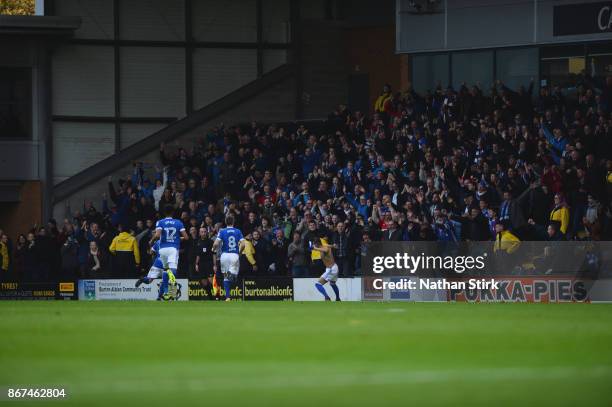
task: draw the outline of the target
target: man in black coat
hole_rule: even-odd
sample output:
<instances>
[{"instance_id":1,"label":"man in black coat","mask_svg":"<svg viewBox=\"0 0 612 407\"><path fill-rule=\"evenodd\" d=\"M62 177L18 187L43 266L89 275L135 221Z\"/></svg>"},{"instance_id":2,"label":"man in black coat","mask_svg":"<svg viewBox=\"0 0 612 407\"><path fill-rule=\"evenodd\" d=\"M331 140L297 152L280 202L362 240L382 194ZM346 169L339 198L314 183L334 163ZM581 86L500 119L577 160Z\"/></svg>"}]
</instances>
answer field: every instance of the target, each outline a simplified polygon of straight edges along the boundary
<instances>
[{"instance_id":1,"label":"man in black coat","mask_svg":"<svg viewBox=\"0 0 612 407\"><path fill-rule=\"evenodd\" d=\"M527 215L527 219L533 219L537 224L542 225L546 224L549 219L551 209L554 205L553 194L549 191L547 185L543 185L538 187L531 187L525 198Z\"/></svg>"},{"instance_id":2,"label":"man in black coat","mask_svg":"<svg viewBox=\"0 0 612 407\"><path fill-rule=\"evenodd\" d=\"M387 230L383 232L382 233L382 240L385 241L401 241L402 239L402 231L398 228L397 223L396 221L392 220L389 225Z\"/></svg>"},{"instance_id":3,"label":"man in black coat","mask_svg":"<svg viewBox=\"0 0 612 407\"><path fill-rule=\"evenodd\" d=\"M472 208L470 212L470 216L466 222L465 239L472 241L486 241L491 240L491 235L487 218L482 214L479 208Z\"/></svg>"},{"instance_id":4,"label":"man in black coat","mask_svg":"<svg viewBox=\"0 0 612 407\"><path fill-rule=\"evenodd\" d=\"M48 235L46 230L43 226L39 231L37 236L35 245L36 251L36 258L37 266L36 280L43 282L49 281L55 273L59 249L55 240Z\"/></svg>"},{"instance_id":5,"label":"man in black coat","mask_svg":"<svg viewBox=\"0 0 612 407\"><path fill-rule=\"evenodd\" d=\"M253 238L252 243L255 250L255 256L257 267L257 274L264 274L268 273L268 268L271 262L270 259L270 252L268 243L261 236L260 232L256 229L252 234Z\"/></svg>"},{"instance_id":6,"label":"man in black coat","mask_svg":"<svg viewBox=\"0 0 612 407\"><path fill-rule=\"evenodd\" d=\"M334 248L333 252L336 263L339 269L339 273L341 277L351 277L353 273L351 262L349 237L347 233L345 223L340 222L336 225L336 229L332 234L331 242Z\"/></svg>"},{"instance_id":7,"label":"man in black coat","mask_svg":"<svg viewBox=\"0 0 612 407\"><path fill-rule=\"evenodd\" d=\"M285 239L283 230L277 229L271 243L270 249L272 258L274 265L274 274L279 275L287 275L287 258L288 244L287 239Z\"/></svg>"}]
</instances>

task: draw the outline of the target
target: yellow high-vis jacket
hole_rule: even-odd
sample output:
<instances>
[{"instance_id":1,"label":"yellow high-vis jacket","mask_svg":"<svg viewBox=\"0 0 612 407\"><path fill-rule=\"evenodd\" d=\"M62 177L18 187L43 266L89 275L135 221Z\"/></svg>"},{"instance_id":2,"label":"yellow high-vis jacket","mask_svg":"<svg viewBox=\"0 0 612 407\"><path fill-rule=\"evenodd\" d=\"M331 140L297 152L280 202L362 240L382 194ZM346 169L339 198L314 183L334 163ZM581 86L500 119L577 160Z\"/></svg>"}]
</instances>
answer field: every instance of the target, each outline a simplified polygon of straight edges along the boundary
<instances>
[{"instance_id":1,"label":"yellow high-vis jacket","mask_svg":"<svg viewBox=\"0 0 612 407\"><path fill-rule=\"evenodd\" d=\"M500 250L510 254L516 251L520 245L520 239L509 231L505 230L497 234L496 239L494 245L494 252L498 251Z\"/></svg>"},{"instance_id":2,"label":"yellow high-vis jacket","mask_svg":"<svg viewBox=\"0 0 612 407\"><path fill-rule=\"evenodd\" d=\"M390 99L391 97L391 93L386 93L382 94L376 99L374 107L376 113L377 112L384 112L385 105L386 101Z\"/></svg>"},{"instance_id":3,"label":"yellow high-vis jacket","mask_svg":"<svg viewBox=\"0 0 612 407\"><path fill-rule=\"evenodd\" d=\"M133 255L136 264L140 264L140 254L138 244L135 238L127 232L122 232L113 239L109 249L112 254L120 255L125 256L129 254Z\"/></svg>"},{"instance_id":4,"label":"yellow high-vis jacket","mask_svg":"<svg viewBox=\"0 0 612 407\"><path fill-rule=\"evenodd\" d=\"M561 206L556 208L551 211L550 218L551 221L556 221L560 223L560 230L562 234L566 234L569 224L570 215L569 210L566 206Z\"/></svg>"},{"instance_id":5,"label":"yellow high-vis jacket","mask_svg":"<svg viewBox=\"0 0 612 407\"><path fill-rule=\"evenodd\" d=\"M247 260L251 265L255 265L256 263L255 256L254 258L255 253L255 249L253 245L249 240L245 239L244 242L244 247L242 253L243 254L244 254L247 259Z\"/></svg>"},{"instance_id":6,"label":"yellow high-vis jacket","mask_svg":"<svg viewBox=\"0 0 612 407\"><path fill-rule=\"evenodd\" d=\"M1 242L0 243L0 257L2 262L1 262L0 266L3 271L8 271L9 265L9 255L7 245Z\"/></svg>"}]
</instances>

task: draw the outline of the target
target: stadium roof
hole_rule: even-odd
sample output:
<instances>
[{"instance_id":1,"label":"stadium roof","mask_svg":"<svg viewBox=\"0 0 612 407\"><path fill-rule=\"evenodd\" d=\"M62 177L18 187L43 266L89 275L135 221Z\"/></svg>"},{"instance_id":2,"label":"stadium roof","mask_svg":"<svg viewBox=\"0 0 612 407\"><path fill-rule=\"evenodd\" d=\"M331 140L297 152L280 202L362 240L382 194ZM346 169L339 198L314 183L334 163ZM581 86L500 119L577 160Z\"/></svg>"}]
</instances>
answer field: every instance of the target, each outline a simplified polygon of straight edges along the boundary
<instances>
[{"instance_id":1,"label":"stadium roof","mask_svg":"<svg viewBox=\"0 0 612 407\"><path fill-rule=\"evenodd\" d=\"M81 17L38 16L26 16L0 15L0 34L19 35L72 35L73 31L81 26Z\"/></svg>"}]
</instances>

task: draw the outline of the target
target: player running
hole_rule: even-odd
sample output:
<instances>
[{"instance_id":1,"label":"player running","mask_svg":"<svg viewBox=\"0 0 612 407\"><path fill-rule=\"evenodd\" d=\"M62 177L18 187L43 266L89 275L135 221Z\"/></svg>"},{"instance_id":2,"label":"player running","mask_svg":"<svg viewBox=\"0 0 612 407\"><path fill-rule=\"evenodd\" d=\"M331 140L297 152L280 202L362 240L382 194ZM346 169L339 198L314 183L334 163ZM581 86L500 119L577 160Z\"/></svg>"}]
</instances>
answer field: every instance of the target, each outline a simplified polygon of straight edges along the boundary
<instances>
[{"instance_id":1,"label":"player running","mask_svg":"<svg viewBox=\"0 0 612 407\"><path fill-rule=\"evenodd\" d=\"M327 244L323 244L319 239L316 239L312 249L321 253L321 258L326 268L324 273L321 276L315 286L318 291L323 295L326 301L331 301L324 287L327 282L329 282L336 296L336 301L340 301L339 289L336 283L338 276L339 270L334 258L332 250L333 246Z\"/></svg>"},{"instance_id":2,"label":"player running","mask_svg":"<svg viewBox=\"0 0 612 407\"><path fill-rule=\"evenodd\" d=\"M138 279L135 285L136 288L143 284L149 284L155 280L155 279L162 278L164 271L164 267L161 259L159 253L160 246L160 242L158 239L153 245L150 250L152 255L154 256L154 260L152 265L146 277ZM158 300L161 300L163 297L163 293L160 285Z\"/></svg>"},{"instance_id":3,"label":"player running","mask_svg":"<svg viewBox=\"0 0 612 407\"><path fill-rule=\"evenodd\" d=\"M157 221L155 233L150 242L151 245L158 240L160 241L159 246L159 255L164 271L162 277L161 291L163 299L170 299L168 292L168 285L170 281L174 285L177 272L179 257L180 240L189 240L183 223L179 220L171 218L174 212L174 207L168 204L164 209L165 218L161 220Z\"/></svg>"},{"instance_id":4,"label":"player running","mask_svg":"<svg viewBox=\"0 0 612 407\"><path fill-rule=\"evenodd\" d=\"M244 248L244 238L241 231L234 227L234 216L228 215L225 220L226 228L221 229L218 234L213 245L213 252L218 254L221 251L220 259L221 272L223 275L223 279L226 301L231 301L231 296L230 292L232 285L236 282L239 271L239 254Z\"/></svg>"}]
</instances>

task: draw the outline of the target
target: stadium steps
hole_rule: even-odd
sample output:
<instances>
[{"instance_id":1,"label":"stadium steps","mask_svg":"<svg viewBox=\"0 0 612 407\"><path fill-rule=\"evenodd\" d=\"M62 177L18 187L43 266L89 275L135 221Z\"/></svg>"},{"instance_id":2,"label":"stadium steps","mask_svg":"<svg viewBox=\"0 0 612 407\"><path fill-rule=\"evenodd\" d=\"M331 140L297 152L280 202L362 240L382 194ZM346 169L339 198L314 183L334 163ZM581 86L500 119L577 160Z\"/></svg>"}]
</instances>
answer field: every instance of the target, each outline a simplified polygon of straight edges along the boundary
<instances>
[{"instance_id":1,"label":"stadium steps","mask_svg":"<svg viewBox=\"0 0 612 407\"><path fill-rule=\"evenodd\" d=\"M113 155L96 163L82 171L55 185L53 189L53 205L57 204L83 189L128 165L135 160L159 148L160 143L174 140L203 124L218 117L235 106L245 102L281 82L296 75L296 70L293 65L285 64L267 73L258 79L197 110L183 118L172 123L158 131Z\"/></svg>"}]
</instances>

